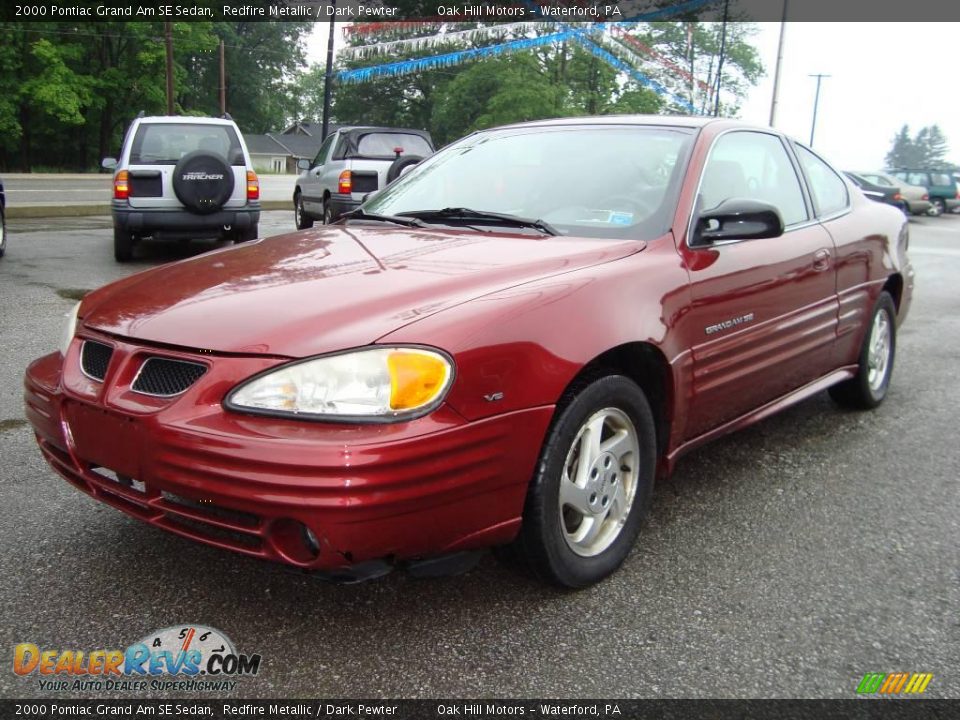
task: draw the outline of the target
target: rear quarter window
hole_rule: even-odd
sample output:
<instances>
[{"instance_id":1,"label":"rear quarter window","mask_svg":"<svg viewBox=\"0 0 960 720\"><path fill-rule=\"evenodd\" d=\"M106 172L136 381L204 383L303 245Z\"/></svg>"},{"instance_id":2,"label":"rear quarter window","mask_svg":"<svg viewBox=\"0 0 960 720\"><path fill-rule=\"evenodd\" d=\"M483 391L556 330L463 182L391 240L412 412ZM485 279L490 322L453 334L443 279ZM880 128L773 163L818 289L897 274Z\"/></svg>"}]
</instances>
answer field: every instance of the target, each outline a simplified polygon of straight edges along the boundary
<instances>
[{"instance_id":1,"label":"rear quarter window","mask_svg":"<svg viewBox=\"0 0 960 720\"><path fill-rule=\"evenodd\" d=\"M208 151L226 158L231 165L244 165L245 161L241 145L233 127L228 125L215 125L179 123L150 123L140 125L134 138L130 154L129 165L174 165L184 156L197 150Z\"/></svg>"}]
</instances>

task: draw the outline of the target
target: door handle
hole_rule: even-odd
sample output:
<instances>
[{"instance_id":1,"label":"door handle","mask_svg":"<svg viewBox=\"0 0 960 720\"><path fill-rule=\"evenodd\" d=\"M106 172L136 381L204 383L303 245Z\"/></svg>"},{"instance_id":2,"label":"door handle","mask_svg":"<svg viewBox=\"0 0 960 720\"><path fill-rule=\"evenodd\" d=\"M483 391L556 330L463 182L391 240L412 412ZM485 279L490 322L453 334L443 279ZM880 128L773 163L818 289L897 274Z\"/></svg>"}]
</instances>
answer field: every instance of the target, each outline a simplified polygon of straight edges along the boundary
<instances>
[{"instance_id":1,"label":"door handle","mask_svg":"<svg viewBox=\"0 0 960 720\"><path fill-rule=\"evenodd\" d=\"M830 267L831 255L830 251L827 249L820 249L814 253L813 260L813 268L817 271L822 271L826 270Z\"/></svg>"}]
</instances>

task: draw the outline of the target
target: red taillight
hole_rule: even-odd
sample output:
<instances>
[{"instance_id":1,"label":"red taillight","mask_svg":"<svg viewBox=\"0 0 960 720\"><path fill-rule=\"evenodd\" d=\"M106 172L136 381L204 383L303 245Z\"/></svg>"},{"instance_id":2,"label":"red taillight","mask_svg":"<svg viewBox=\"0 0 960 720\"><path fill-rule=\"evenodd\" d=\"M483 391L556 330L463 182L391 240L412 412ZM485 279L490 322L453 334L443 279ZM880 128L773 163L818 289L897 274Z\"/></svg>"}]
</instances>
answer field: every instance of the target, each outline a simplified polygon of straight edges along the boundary
<instances>
[{"instance_id":1,"label":"red taillight","mask_svg":"<svg viewBox=\"0 0 960 720\"><path fill-rule=\"evenodd\" d=\"M248 170L246 174L247 178L247 200L258 200L260 192L259 180L255 172Z\"/></svg>"},{"instance_id":2,"label":"red taillight","mask_svg":"<svg viewBox=\"0 0 960 720\"><path fill-rule=\"evenodd\" d=\"M350 170L345 170L340 173L338 181L338 192L342 194L350 194L352 191L352 175Z\"/></svg>"},{"instance_id":3,"label":"red taillight","mask_svg":"<svg viewBox=\"0 0 960 720\"><path fill-rule=\"evenodd\" d=\"M900 193L896 193L893 198L894 200L898 201L903 199L901 194Z\"/></svg>"},{"instance_id":4,"label":"red taillight","mask_svg":"<svg viewBox=\"0 0 960 720\"><path fill-rule=\"evenodd\" d=\"M921 199L925 201L927 201L929 200L929 196L928 194L924 194Z\"/></svg>"},{"instance_id":5,"label":"red taillight","mask_svg":"<svg viewBox=\"0 0 960 720\"><path fill-rule=\"evenodd\" d=\"M114 179L114 199L121 200L127 200L129 197L129 174L127 170L122 170L117 172Z\"/></svg>"}]
</instances>

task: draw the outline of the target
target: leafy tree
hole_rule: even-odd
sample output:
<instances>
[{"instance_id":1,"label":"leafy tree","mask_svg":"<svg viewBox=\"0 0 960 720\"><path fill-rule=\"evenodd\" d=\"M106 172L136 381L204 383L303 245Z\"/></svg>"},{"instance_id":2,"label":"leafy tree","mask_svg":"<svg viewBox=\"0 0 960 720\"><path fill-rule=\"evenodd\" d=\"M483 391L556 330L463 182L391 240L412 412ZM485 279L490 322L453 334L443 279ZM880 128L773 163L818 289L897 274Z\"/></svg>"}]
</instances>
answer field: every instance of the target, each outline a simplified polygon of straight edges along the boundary
<instances>
[{"instance_id":1,"label":"leafy tree","mask_svg":"<svg viewBox=\"0 0 960 720\"><path fill-rule=\"evenodd\" d=\"M948 147L946 138L938 126L934 125L921 128L915 136L911 137L908 125L904 125L893 138L891 148L885 157L886 166L892 168L939 168L948 166L946 159Z\"/></svg>"}]
</instances>

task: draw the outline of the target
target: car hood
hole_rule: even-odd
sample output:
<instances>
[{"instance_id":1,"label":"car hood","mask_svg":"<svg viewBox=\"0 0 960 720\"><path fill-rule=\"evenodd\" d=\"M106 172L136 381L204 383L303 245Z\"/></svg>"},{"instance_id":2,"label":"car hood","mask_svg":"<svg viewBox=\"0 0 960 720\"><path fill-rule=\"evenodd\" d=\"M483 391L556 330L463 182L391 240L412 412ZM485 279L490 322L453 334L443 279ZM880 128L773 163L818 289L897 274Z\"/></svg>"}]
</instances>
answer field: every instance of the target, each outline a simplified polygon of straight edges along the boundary
<instances>
[{"instance_id":1,"label":"car hood","mask_svg":"<svg viewBox=\"0 0 960 720\"><path fill-rule=\"evenodd\" d=\"M89 328L136 340L218 352L301 357L368 344L406 324L486 294L529 281L613 260L643 250L643 242L532 236L475 232L334 226L275 237L193 258L127 278L88 295L81 309L82 324Z\"/></svg>"}]
</instances>

